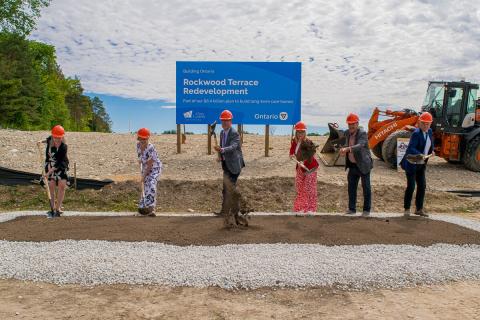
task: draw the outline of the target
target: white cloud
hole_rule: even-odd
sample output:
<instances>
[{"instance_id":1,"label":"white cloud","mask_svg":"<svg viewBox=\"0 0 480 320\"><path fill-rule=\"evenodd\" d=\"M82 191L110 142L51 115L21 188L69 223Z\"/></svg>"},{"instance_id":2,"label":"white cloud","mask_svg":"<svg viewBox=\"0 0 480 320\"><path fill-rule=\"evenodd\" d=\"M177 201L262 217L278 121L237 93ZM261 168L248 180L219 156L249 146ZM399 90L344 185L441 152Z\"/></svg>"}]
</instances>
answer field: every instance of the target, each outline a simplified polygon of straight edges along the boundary
<instances>
[{"instance_id":1,"label":"white cloud","mask_svg":"<svg viewBox=\"0 0 480 320\"><path fill-rule=\"evenodd\" d=\"M67 75L79 75L87 91L143 99L162 99L175 102L175 60L259 61L303 61L302 105L304 119L318 124L333 120L340 121L351 110L367 115L371 107L382 103L416 108L420 105L428 80L454 80L463 77L471 81L480 82L480 14L475 1L370 1L366 0L328 1L310 0L288 1L275 0L263 1L246 0L238 1L178 1L128 0L92 1L54 0L49 8L45 9L39 22L39 29L32 37L56 45L59 63Z\"/></svg>"}]
</instances>

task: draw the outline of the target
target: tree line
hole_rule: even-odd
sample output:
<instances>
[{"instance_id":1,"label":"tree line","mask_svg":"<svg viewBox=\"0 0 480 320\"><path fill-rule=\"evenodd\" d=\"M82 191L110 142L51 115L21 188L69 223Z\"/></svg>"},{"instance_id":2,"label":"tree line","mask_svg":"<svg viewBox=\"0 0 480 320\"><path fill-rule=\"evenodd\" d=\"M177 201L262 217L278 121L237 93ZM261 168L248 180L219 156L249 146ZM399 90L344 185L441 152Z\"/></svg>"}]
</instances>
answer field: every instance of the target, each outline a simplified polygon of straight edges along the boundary
<instances>
[{"instance_id":1,"label":"tree line","mask_svg":"<svg viewBox=\"0 0 480 320\"><path fill-rule=\"evenodd\" d=\"M83 94L84 90L78 78L65 77L56 60L55 48L50 45L36 41L27 39L28 34L35 28L35 20L39 15L40 8L48 5L49 1L43 0L4 0L4 4L0 8L0 126L25 130L46 130L57 124L61 124L66 130L75 131L88 131L111 132L112 123L103 103L98 97L91 98Z\"/></svg>"}]
</instances>

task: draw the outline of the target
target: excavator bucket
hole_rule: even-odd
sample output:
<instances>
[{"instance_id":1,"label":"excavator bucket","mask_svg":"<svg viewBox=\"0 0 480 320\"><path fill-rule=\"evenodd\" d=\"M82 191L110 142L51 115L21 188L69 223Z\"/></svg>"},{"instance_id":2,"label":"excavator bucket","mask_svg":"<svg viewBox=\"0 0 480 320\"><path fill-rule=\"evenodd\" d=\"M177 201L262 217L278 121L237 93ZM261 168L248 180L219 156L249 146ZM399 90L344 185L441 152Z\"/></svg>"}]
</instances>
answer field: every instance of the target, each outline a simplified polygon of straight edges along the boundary
<instances>
[{"instance_id":1,"label":"excavator bucket","mask_svg":"<svg viewBox=\"0 0 480 320\"><path fill-rule=\"evenodd\" d=\"M321 151L319 155L320 160L327 166L345 166L345 157L340 155L339 151L341 146L345 144L345 139L344 132L340 130L337 123L328 123L329 131L329 136Z\"/></svg>"}]
</instances>

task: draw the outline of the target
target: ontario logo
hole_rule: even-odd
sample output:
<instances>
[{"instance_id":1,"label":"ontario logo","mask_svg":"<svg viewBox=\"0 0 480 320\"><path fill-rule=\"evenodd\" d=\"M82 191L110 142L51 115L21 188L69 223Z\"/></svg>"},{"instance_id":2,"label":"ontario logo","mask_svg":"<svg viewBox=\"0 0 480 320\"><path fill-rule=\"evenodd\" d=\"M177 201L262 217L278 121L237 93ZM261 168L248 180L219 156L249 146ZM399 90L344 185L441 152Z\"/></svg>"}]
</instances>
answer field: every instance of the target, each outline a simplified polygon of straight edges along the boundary
<instances>
[{"instance_id":1,"label":"ontario logo","mask_svg":"<svg viewBox=\"0 0 480 320\"><path fill-rule=\"evenodd\" d=\"M188 112L183 113L184 118L188 119L192 118L193 113L192 109L191 111L186 111Z\"/></svg>"},{"instance_id":2,"label":"ontario logo","mask_svg":"<svg viewBox=\"0 0 480 320\"><path fill-rule=\"evenodd\" d=\"M279 117L281 118L279 119L284 121L288 119L288 113L286 112L280 112Z\"/></svg>"}]
</instances>

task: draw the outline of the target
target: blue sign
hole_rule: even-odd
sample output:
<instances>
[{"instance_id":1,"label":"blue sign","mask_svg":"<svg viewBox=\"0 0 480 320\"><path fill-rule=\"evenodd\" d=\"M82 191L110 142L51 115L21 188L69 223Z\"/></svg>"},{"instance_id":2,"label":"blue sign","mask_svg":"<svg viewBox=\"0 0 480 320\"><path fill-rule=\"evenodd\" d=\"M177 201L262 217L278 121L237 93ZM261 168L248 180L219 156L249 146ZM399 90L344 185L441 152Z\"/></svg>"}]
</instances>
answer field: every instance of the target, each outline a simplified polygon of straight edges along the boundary
<instances>
[{"instance_id":1,"label":"blue sign","mask_svg":"<svg viewBox=\"0 0 480 320\"><path fill-rule=\"evenodd\" d=\"M219 120L220 113L227 108L233 113L233 122L240 124L263 124L290 125L299 121L301 116L301 63L297 62L200 62L178 61L176 65L176 124L209 124Z\"/></svg>"}]
</instances>

